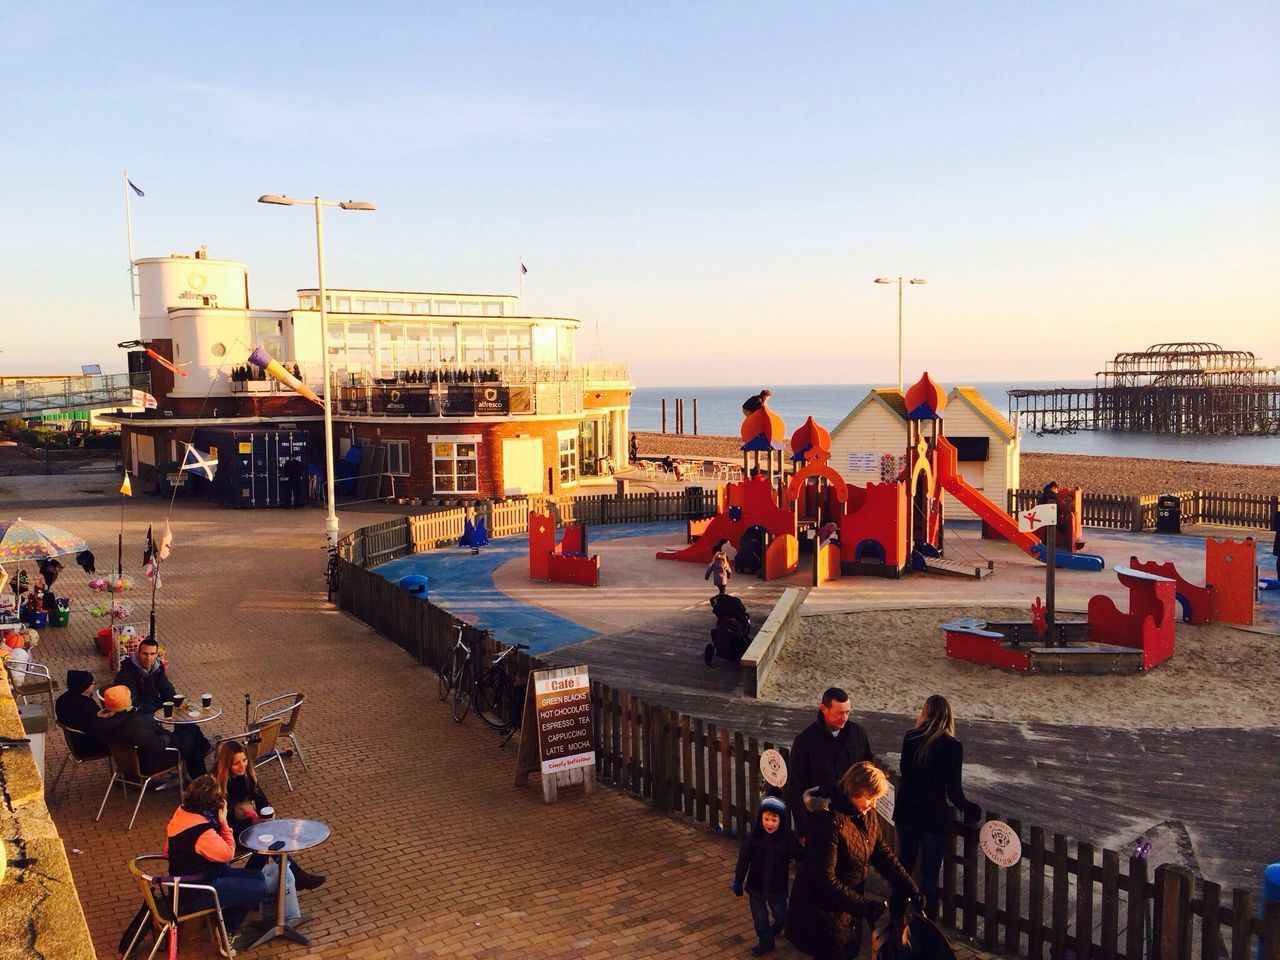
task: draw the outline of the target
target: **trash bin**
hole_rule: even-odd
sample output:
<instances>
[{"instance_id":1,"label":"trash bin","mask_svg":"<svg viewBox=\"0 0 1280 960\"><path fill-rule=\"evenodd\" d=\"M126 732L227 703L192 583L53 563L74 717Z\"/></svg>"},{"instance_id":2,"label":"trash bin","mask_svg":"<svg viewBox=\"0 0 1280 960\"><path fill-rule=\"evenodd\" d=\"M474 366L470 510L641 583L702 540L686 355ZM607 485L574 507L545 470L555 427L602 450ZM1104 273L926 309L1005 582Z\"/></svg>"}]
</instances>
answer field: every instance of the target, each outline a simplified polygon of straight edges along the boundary
<instances>
[{"instance_id":1,"label":"trash bin","mask_svg":"<svg viewBox=\"0 0 1280 960\"><path fill-rule=\"evenodd\" d=\"M44 708L39 704L27 704L19 707L18 711L26 737L30 740L31 755L43 782L45 773L45 737L48 730L49 720Z\"/></svg>"},{"instance_id":2,"label":"trash bin","mask_svg":"<svg viewBox=\"0 0 1280 960\"><path fill-rule=\"evenodd\" d=\"M425 576L419 575L408 575L398 579L398 586L402 589L412 594L419 595L425 599L428 594L429 579Z\"/></svg>"},{"instance_id":3,"label":"trash bin","mask_svg":"<svg viewBox=\"0 0 1280 960\"><path fill-rule=\"evenodd\" d=\"M1176 534L1180 533L1180 498L1175 495L1161 495L1157 500L1156 532Z\"/></svg>"}]
</instances>

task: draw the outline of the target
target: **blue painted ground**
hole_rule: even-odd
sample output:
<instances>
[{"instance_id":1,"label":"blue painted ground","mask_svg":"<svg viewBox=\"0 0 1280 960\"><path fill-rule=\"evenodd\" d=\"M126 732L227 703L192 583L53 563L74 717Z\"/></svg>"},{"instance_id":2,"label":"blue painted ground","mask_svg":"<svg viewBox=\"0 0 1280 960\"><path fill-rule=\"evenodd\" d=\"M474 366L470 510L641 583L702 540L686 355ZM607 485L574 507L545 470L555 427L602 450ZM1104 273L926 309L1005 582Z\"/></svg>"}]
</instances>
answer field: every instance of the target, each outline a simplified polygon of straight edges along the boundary
<instances>
[{"instance_id":1,"label":"blue painted ground","mask_svg":"<svg viewBox=\"0 0 1280 960\"><path fill-rule=\"evenodd\" d=\"M429 598L459 617L491 631L499 641L527 643L532 653L543 653L593 637L597 632L558 615L514 600L496 588L493 582L494 571L514 558L527 558L528 540L524 535L494 540L477 555L472 555L469 548L443 549L399 558L376 567L374 572L394 582L411 573L429 577ZM588 546L597 541L670 534L673 543L680 542L686 533L684 522L610 526L590 528Z\"/></svg>"}]
</instances>

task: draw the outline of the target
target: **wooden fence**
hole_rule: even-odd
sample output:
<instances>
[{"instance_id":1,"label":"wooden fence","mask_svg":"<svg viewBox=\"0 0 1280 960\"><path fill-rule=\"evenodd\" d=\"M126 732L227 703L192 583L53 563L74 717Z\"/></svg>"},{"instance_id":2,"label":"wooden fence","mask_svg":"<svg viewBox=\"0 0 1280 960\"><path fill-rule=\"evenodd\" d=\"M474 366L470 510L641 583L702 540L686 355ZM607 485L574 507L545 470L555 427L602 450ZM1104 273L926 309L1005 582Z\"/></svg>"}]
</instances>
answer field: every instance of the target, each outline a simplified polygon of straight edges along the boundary
<instances>
[{"instance_id":1,"label":"wooden fence","mask_svg":"<svg viewBox=\"0 0 1280 960\"><path fill-rule=\"evenodd\" d=\"M1226 894L1220 886L1172 866L1159 866L1150 877L1147 862L1010 820L1023 845L1023 858L1010 869L999 868L980 852L975 826L956 823L948 836L940 892L942 921L989 950L1042 960L1280 960L1280 902L1267 902L1261 917L1251 892L1238 888ZM657 810L682 815L726 835L742 837L754 820L763 785L759 761L763 750L776 746L789 761L789 748L654 704L596 681L591 684L597 779L650 801ZM407 651L417 663L437 671L446 662L459 627L483 666L503 647L490 636L350 559L406 551L403 521L398 542L389 523L358 530L343 541L338 605ZM505 661L517 676L550 666L518 650Z\"/></svg>"},{"instance_id":2,"label":"wooden fence","mask_svg":"<svg viewBox=\"0 0 1280 960\"><path fill-rule=\"evenodd\" d=\"M1275 512L1280 509L1280 496L1230 493L1197 490L1171 491L1180 501L1180 519L1182 524L1209 524L1271 531ZM1092 493L1086 491L1082 497L1082 522L1084 526L1140 532L1156 529L1159 496L1153 493L1132 496ZM1034 506L1041 490L1018 489L1009 491L1008 506L1011 513Z\"/></svg>"}]
</instances>

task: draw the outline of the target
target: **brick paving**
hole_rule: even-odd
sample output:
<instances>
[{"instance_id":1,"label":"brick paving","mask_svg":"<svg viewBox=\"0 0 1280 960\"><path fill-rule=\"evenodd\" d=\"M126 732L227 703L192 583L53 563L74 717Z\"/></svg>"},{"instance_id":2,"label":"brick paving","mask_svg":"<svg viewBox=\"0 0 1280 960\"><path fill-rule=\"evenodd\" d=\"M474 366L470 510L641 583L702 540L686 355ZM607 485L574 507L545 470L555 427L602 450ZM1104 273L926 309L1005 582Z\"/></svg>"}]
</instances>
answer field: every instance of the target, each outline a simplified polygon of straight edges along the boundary
<instances>
[{"instance_id":1,"label":"brick paving","mask_svg":"<svg viewBox=\"0 0 1280 960\"><path fill-rule=\"evenodd\" d=\"M158 598L159 630L178 690L193 695L209 689L226 712L209 733L233 734L242 728L244 700L300 689L308 698L299 732L311 770L291 760L292 794L269 766L260 777L280 816L309 816L328 823L334 832L329 842L305 854L305 866L330 878L322 889L301 894L311 948L278 940L248 954L260 958L519 957L742 957L754 942L746 903L729 892L735 844L687 822L653 813L643 803L604 787L589 798L568 790L557 805L543 805L539 790L513 788L515 753L473 717L456 726L434 694L435 677L392 644L324 602L322 516L318 510L241 512L179 502L171 517L175 541ZM52 809L68 853L100 958L113 957L119 934L140 903L125 867L130 856L159 851L175 794L146 796L133 831L125 833L130 807L115 793L99 824L92 821L105 786L105 768L82 767L71 790ZM87 616L92 595L80 570L69 564L57 587L75 600L71 627L43 632L39 653L58 677L70 667L91 669L104 687L109 680L106 662L92 651L90 637L104 623ZM120 507L96 503L26 512L85 536L100 559L100 573L114 557ZM140 554L147 521L163 526L166 503L140 496L126 504L126 571L141 581ZM193 926L183 939L182 955L196 960L212 955L204 931ZM343 511L344 529L386 517L384 512ZM52 774L65 754L57 736L49 740L47 763ZM147 594L135 587L133 622L146 623ZM774 957L799 956L783 942ZM80 489L108 481L80 478Z\"/></svg>"}]
</instances>

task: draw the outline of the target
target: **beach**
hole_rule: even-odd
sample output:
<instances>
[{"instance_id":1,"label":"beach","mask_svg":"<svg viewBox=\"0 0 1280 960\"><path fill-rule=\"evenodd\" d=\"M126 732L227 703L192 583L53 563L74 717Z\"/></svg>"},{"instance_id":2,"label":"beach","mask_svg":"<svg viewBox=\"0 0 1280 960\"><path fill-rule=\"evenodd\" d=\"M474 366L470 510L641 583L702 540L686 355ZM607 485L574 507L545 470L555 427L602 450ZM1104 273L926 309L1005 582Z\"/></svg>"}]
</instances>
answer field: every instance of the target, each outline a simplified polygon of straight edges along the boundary
<instances>
[{"instance_id":1,"label":"beach","mask_svg":"<svg viewBox=\"0 0 1280 960\"><path fill-rule=\"evenodd\" d=\"M959 617L1026 620L1026 610L964 606L887 610L802 617L800 626L777 659L761 696L785 702L809 702L816 691L835 684L848 690L856 709L916 715L927 693L944 694L960 718L1042 722L1124 728L1259 728L1273 726L1280 707L1280 659L1276 658L1277 637L1216 624L1206 626L1176 625L1176 656L1146 673L1102 676L1028 675L948 658L939 624ZM1084 619L1081 615L1062 614L1062 619Z\"/></svg>"},{"instance_id":2,"label":"beach","mask_svg":"<svg viewBox=\"0 0 1280 960\"><path fill-rule=\"evenodd\" d=\"M1196 461L1023 452L1020 459L1020 486L1025 489L1040 488L1052 479L1067 487L1079 486L1090 492L1127 495L1156 494L1192 489L1261 495L1280 494L1280 466L1226 464ZM684 435L636 432L641 457L713 458L741 461L740 441L738 437Z\"/></svg>"}]
</instances>

